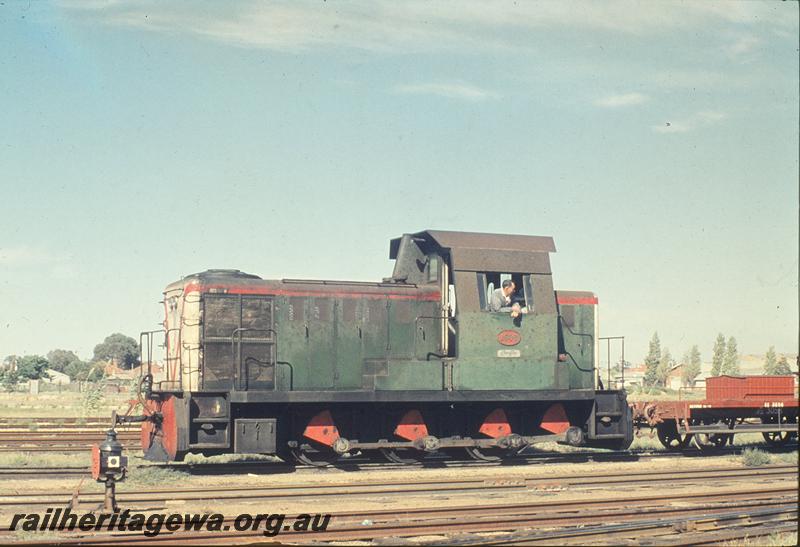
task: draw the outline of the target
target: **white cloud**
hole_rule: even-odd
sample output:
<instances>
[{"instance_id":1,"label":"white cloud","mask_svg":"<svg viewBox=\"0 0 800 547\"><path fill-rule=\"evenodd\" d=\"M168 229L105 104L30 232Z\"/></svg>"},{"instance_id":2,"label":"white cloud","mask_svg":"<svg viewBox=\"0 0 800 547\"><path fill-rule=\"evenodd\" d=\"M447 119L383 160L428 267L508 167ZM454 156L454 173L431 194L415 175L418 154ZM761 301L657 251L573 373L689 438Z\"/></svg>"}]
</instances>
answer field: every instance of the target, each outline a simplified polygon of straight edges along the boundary
<instances>
[{"instance_id":1,"label":"white cloud","mask_svg":"<svg viewBox=\"0 0 800 547\"><path fill-rule=\"evenodd\" d=\"M420 94L433 95L470 101L479 101L487 99L495 99L501 97L497 93L468 84L464 83L422 83L424 84L407 85L403 85L393 88L394 93L407 94Z\"/></svg>"},{"instance_id":2,"label":"white cloud","mask_svg":"<svg viewBox=\"0 0 800 547\"><path fill-rule=\"evenodd\" d=\"M6 247L0 248L0 264L5 265L22 265L26 266L31 265L37 265L53 263L62 260L63 258L47 251L26 246L20 246L16 247Z\"/></svg>"},{"instance_id":3,"label":"white cloud","mask_svg":"<svg viewBox=\"0 0 800 547\"><path fill-rule=\"evenodd\" d=\"M613 108L637 105L645 102L649 100L649 97L640 93L631 93L608 96L594 101L595 105L607 108Z\"/></svg>"},{"instance_id":4,"label":"white cloud","mask_svg":"<svg viewBox=\"0 0 800 547\"><path fill-rule=\"evenodd\" d=\"M751 52L760 42L760 40L754 36L750 35L746 35L740 37L732 44L727 47L727 51L733 56L737 56Z\"/></svg>"},{"instance_id":5,"label":"white cloud","mask_svg":"<svg viewBox=\"0 0 800 547\"><path fill-rule=\"evenodd\" d=\"M478 1L440 2L415 1L399 2L390 1L363 3L277 2L248 1L235 3L157 2L152 0L99 2L95 0L62 0L61 5L84 21L145 29L154 32L192 34L236 46L294 51L313 47L338 46L377 51L424 51L432 49L498 48L523 48L516 29L535 31L558 29L598 30L647 36L671 32L675 29L696 28L706 29L715 23L739 25L766 22L775 26L796 28L787 9L777 8L766 3L696 2L634 2L630 1L602 2L528 2L502 5Z\"/></svg>"},{"instance_id":6,"label":"white cloud","mask_svg":"<svg viewBox=\"0 0 800 547\"><path fill-rule=\"evenodd\" d=\"M54 252L41 248L24 245L11 247L0 247L0 267L11 268L28 268L35 267L44 270L48 270L51 275L61 278L73 277L77 271L70 255Z\"/></svg>"},{"instance_id":7,"label":"white cloud","mask_svg":"<svg viewBox=\"0 0 800 547\"><path fill-rule=\"evenodd\" d=\"M24 245L10 247L0 247L0 267L8 271L14 270L27 271L35 269L50 276L54 279L69 279L77 277L79 271L71 256L67 254L51 251L43 248Z\"/></svg>"},{"instance_id":8,"label":"white cloud","mask_svg":"<svg viewBox=\"0 0 800 547\"><path fill-rule=\"evenodd\" d=\"M701 111L682 119L667 121L660 125L656 125L652 126L653 131L660 133L684 133L692 131L699 128L710 126L719 122L727 117L725 113L713 111Z\"/></svg>"},{"instance_id":9,"label":"white cloud","mask_svg":"<svg viewBox=\"0 0 800 547\"><path fill-rule=\"evenodd\" d=\"M732 59L741 62L750 62L756 59L759 53L758 49L761 44L761 40L756 36L749 34L744 34L735 38L732 43L727 44L723 49L728 56Z\"/></svg>"},{"instance_id":10,"label":"white cloud","mask_svg":"<svg viewBox=\"0 0 800 547\"><path fill-rule=\"evenodd\" d=\"M657 87L666 89L685 88L694 89L711 87L724 84L729 86L733 84L740 86L742 82L734 76L707 70L695 70L671 69L669 70L663 70L655 73L649 78Z\"/></svg>"}]
</instances>

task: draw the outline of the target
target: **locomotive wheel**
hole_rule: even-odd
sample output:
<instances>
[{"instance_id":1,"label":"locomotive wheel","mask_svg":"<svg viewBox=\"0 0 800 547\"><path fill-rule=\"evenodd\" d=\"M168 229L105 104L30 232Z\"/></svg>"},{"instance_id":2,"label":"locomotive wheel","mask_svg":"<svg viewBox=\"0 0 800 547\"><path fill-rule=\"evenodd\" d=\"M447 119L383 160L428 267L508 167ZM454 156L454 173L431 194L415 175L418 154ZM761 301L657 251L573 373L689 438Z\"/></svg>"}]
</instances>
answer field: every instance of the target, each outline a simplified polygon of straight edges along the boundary
<instances>
[{"instance_id":1,"label":"locomotive wheel","mask_svg":"<svg viewBox=\"0 0 800 547\"><path fill-rule=\"evenodd\" d=\"M490 462L496 462L501 460L504 453L501 449L491 448L486 448L482 449L475 447L465 447L465 451L470 458L476 460Z\"/></svg>"},{"instance_id":2,"label":"locomotive wheel","mask_svg":"<svg viewBox=\"0 0 800 547\"><path fill-rule=\"evenodd\" d=\"M292 456L298 463L315 467L327 467L331 465L339 459L339 455L332 451L322 451L302 447L298 448L293 448L291 451Z\"/></svg>"},{"instance_id":3,"label":"locomotive wheel","mask_svg":"<svg viewBox=\"0 0 800 547\"><path fill-rule=\"evenodd\" d=\"M764 432L762 435L766 442L772 446L779 447L785 445L798 436L797 432L783 431L785 432ZM765 424L774 424L778 423L778 416L762 416L761 421ZM789 417L785 415L781 417L781 424L797 423L797 417Z\"/></svg>"},{"instance_id":4,"label":"locomotive wheel","mask_svg":"<svg viewBox=\"0 0 800 547\"><path fill-rule=\"evenodd\" d=\"M664 447L669 450L680 450L685 449L694 436L691 434L682 435L678 432L677 427L674 422L665 422L657 426L657 435L659 440Z\"/></svg>"},{"instance_id":5,"label":"locomotive wheel","mask_svg":"<svg viewBox=\"0 0 800 547\"><path fill-rule=\"evenodd\" d=\"M458 461L463 461L470 460L474 459L467 452L464 447L455 447L451 448L445 448L441 449L436 453L442 456L447 460Z\"/></svg>"},{"instance_id":6,"label":"locomotive wheel","mask_svg":"<svg viewBox=\"0 0 800 547\"><path fill-rule=\"evenodd\" d=\"M424 453L413 449L399 449L383 448L379 450L383 457L390 462L399 464L408 465L419 463L424 457Z\"/></svg>"}]
</instances>

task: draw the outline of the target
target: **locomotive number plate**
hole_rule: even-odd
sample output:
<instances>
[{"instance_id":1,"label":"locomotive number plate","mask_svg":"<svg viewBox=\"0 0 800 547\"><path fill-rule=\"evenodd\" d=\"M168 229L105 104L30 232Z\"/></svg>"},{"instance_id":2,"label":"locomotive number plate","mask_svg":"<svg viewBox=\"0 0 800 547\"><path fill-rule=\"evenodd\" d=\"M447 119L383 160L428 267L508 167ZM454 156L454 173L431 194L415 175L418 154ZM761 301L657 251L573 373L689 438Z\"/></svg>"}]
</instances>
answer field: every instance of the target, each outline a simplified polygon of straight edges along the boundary
<instances>
[{"instance_id":1,"label":"locomotive number plate","mask_svg":"<svg viewBox=\"0 0 800 547\"><path fill-rule=\"evenodd\" d=\"M520 350L514 349L502 349L497 351L497 357L502 358L520 358L521 354Z\"/></svg>"}]
</instances>

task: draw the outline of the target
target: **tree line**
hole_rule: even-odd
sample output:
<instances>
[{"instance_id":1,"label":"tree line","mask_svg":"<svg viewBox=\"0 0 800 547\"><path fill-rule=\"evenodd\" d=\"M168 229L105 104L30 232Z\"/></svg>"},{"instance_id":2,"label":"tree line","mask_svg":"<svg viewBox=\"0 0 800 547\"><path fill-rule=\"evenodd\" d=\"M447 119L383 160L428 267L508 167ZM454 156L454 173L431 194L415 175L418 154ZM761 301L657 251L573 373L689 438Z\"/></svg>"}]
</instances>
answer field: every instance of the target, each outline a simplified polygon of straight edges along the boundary
<instances>
[{"instance_id":1,"label":"tree line","mask_svg":"<svg viewBox=\"0 0 800 547\"><path fill-rule=\"evenodd\" d=\"M681 381L683 386L693 386L701 372L702 362L700 351L697 345L693 345L691 349L685 353L679 363L673 359L668 348L662 350L660 340L656 331L649 344L648 352L645 358L645 372L642 384L649 387L666 387L668 383L671 372L678 364L682 364ZM737 342L733 336L726 339L721 332L717 337L713 348L711 376L730 375L741 375ZM766 353L763 370L764 375L784 375L792 373L786 356L782 356L779 360L772 345Z\"/></svg>"},{"instance_id":2,"label":"tree line","mask_svg":"<svg viewBox=\"0 0 800 547\"><path fill-rule=\"evenodd\" d=\"M54 349L45 356L37 355L27 355L23 356L11 355L4 358L0 372L0 382L7 386L12 386L22 381L41 379L48 376L48 371L60 372L68 375L72 381L97 381L103 377L105 364L112 362L123 368L131 368L139 364L139 346L135 339L120 333L115 333L108 336L100 343L95 346L92 359L85 361L72 351L61 349Z\"/></svg>"}]
</instances>

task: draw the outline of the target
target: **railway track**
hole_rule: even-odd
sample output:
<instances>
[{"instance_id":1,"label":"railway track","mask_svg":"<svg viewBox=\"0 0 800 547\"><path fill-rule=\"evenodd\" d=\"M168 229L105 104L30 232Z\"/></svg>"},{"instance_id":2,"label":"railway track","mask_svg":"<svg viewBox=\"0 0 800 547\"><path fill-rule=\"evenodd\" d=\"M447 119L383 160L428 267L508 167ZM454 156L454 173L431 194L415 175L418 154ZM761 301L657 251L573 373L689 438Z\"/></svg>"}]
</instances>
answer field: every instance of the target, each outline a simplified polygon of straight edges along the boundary
<instances>
[{"instance_id":1,"label":"railway track","mask_svg":"<svg viewBox=\"0 0 800 547\"><path fill-rule=\"evenodd\" d=\"M340 460L328 469L332 470L351 471L367 470L372 471L399 470L411 468L446 469L456 468L475 469L561 463L609 463L654 461L667 459L732 455L741 453L741 447L726 447L713 452L703 452L699 451L681 452L638 450L630 451L587 451L560 453L541 452L523 455L497 462L489 462L473 460L458 460L434 456L411 465L377 461L364 457L357 457ZM296 463L262 460L246 461L189 463L177 462L144 464L145 466L176 470L191 475L199 475L278 474L293 472L318 472L320 468ZM75 477L85 475L88 467L80 466L37 467L29 466L0 466L0 479L6 478ZM65 451L56 446L42 447L38 451L60 452L86 452L91 443L85 447L67 446ZM789 453L797 450L796 444L784 447L774 447L767 451L773 453ZM141 449L134 445L126 445L126 450L130 455ZM25 447L18 447L15 451L30 451Z\"/></svg>"},{"instance_id":2,"label":"railway track","mask_svg":"<svg viewBox=\"0 0 800 547\"><path fill-rule=\"evenodd\" d=\"M23 433L24 432L10 432L4 431L0 432L0 453L5 452L81 452L85 451L94 444L102 442L105 437L105 430L54 430L45 432L40 431ZM139 431L131 431L119 430L117 439L130 450L141 450Z\"/></svg>"},{"instance_id":3,"label":"railway track","mask_svg":"<svg viewBox=\"0 0 800 547\"><path fill-rule=\"evenodd\" d=\"M102 441L110 425L109 419L49 418L7 419L0 419L0 453L7 452L80 452L85 451L94 444ZM141 450L140 437L140 426L117 427L118 439L130 450Z\"/></svg>"},{"instance_id":4,"label":"railway track","mask_svg":"<svg viewBox=\"0 0 800 547\"><path fill-rule=\"evenodd\" d=\"M56 452L80 452L103 440L109 425L109 418L87 418L65 417L63 418L0 418L0 453L19 452L43 453ZM627 457L634 459L644 457L664 457L665 452L646 450L610 451L594 450L560 453L539 453L531 451L509 461L513 463L531 463L537 459L568 462L579 461L623 461ZM139 423L117 427L118 439L130 453L141 451ZM714 450L702 451L695 449L686 449L676 454L687 456L699 456L735 453L742 448L734 446L726 446ZM779 447L758 444L761 449L778 452L798 449L795 442ZM444 459L428 457L421 465L437 465ZM350 461L343 459L336 463L339 468L350 465ZM363 461L363 458L356 457L351 461Z\"/></svg>"},{"instance_id":5,"label":"railway track","mask_svg":"<svg viewBox=\"0 0 800 547\"><path fill-rule=\"evenodd\" d=\"M261 530L242 532L232 531L233 517L226 518L225 523L229 529L219 532L175 532L147 538L136 532L86 534L66 533L59 537L59 543L105 544L111 542L122 545L153 544L225 544L237 542L274 541L285 543L315 543L367 541L379 538L392 538L401 543L402 538L433 536L433 542L460 545L582 545L595 543L616 544L645 542L670 545L702 544L769 535L777 531L794 531L797 525L797 490L792 487L720 489L705 493L643 495L634 493L614 497L562 500L531 500L523 503L341 512L333 513L328 530L316 532L296 532L289 530L274 538L265 537Z\"/></svg>"},{"instance_id":6,"label":"railway track","mask_svg":"<svg viewBox=\"0 0 800 547\"><path fill-rule=\"evenodd\" d=\"M118 490L118 502L125 506L138 503L163 503L179 500L188 501L226 500L235 501L315 500L331 498L367 498L376 496L397 495L422 497L431 495L489 493L524 491L546 491L627 487L658 484L721 484L760 480L775 482L794 479L793 489L797 486L798 468L793 465L775 465L759 468L722 467L710 469L677 471L665 473L651 471L604 474L590 473L540 477L523 475L510 478L472 476L464 479L424 479L381 481L346 481L335 483L297 483L286 485L232 486L138 490L126 490L124 483ZM51 493L14 492L0 496L0 507L62 507L73 500L71 494L55 496ZM81 503L94 504L102 502L101 493L86 493L80 496Z\"/></svg>"},{"instance_id":7,"label":"railway track","mask_svg":"<svg viewBox=\"0 0 800 547\"><path fill-rule=\"evenodd\" d=\"M99 417L0 417L0 430L9 429L35 427L109 427L110 421L110 416L103 416Z\"/></svg>"},{"instance_id":8,"label":"railway track","mask_svg":"<svg viewBox=\"0 0 800 547\"><path fill-rule=\"evenodd\" d=\"M442 457L434 457L412 464L405 464L377 461L364 457L355 457L337 462L328 469L348 471L367 470L373 471L386 470L399 470L413 468L440 469L461 468L484 468L526 466L547 463L626 462L682 457L679 453L642 451L634 453L626 452L585 452L563 453L540 453L517 457L498 462L490 462L475 460L458 460ZM257 460L251 461L192 463L175 462L161 463L149 463L144 466L171 469L193 475L234 475L246 473L257 474L278 474L296 471L321 472L319 467L279 461ZM79 476L85 473L87 467L79 466L37 467L27 466L0 466L0 478L19 478L36 477L42 473L50 477L61 476L66 477Z\"/></svg>"},{"instance_id":9,"label":"railway track","mask_svg":"<svg viewBox=\"0 0 800 547\"><path fill-rule=\"evenodd\" d=\"M628 452L609 452L541 453L518 457L498 462L490 462L475 460L458 460L434 457L411 465L372 460L367 458L354 458L338 462L326 470L331 471L387 471L409 469L449 469L456 468L475 469L526 466L549 463L626 462L681 458L683 454L672 452L655 452L643 451L634 453ZM159 468L175 470L191 475L206 476L215 475L266 474L280 474L292 472L315 472L326 471L318 467L279 461L248 461L192 463L175 462L161 463L148 463L138 468ZM78 477L86 474L88 466L57 466L53 467L13 466L0 466L0 478L39 478L44 475L49 478L58 477Z\"/></svg>"},{"instance_id":10,"label":"railway track","mask_svg":"<svg viewBox=\"0 0 800 547\"><path fill-rule=\"evenodd\" d=\"M77 452L88 448L93 444L104 439L107 428L74 430L69 429L36 431L24 430L10 432L4 430L0 431L0 452ZM534 448L511 460L527 459L540 457L563 458L592 457L599 461L607 457L618 459L627 455L633 457L644 455L664 454L668 453L676 455L695 456L715 455L729 453L735 453L743 447L727 446L711 450L686 449L681 451L655 451L647 449L638 449L623 451L609 451L599 449L559 453L536 452ZM117 428L118 440L124 444L126 449L130 451L141 450L139 429L129 429ZM797 449L797 443L791 443L784 446L774 447L759 444L758 447L766 451L783 452ZM428 457L423 463L442 460L444 458ZM346 463L348 459L341 459L338 463Z\"/></svg>"}]
</instances>

